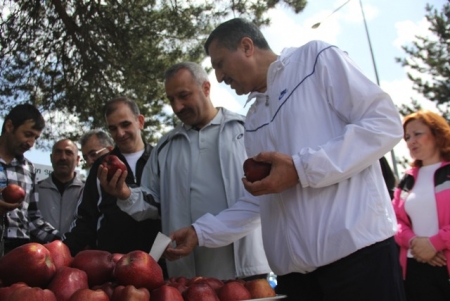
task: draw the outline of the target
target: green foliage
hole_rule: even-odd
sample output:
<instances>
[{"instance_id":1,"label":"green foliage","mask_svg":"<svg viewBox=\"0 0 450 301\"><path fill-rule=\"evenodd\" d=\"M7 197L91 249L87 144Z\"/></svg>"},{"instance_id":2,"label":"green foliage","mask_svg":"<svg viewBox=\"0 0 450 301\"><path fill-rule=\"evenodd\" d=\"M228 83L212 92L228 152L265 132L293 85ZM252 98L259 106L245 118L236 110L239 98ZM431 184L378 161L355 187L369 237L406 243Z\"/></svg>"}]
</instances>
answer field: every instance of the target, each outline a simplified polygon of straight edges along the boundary
<instances>
[{"instance_id":1,"label":"green foliage","mask_svg":"<svg viewBox=\"0 0 450 301\"><path fill-rule=\"evenodd\" d=\"M408 72L408 76L413 82L413 88L417 91L436 104L438 109L446 119L450 122L449 102L450 100L450 3L443 4L441 13L428 4L426 7L426 17L431 25L429 29L434 34L433 38L416 36L416 40L411 47L406 46L402 47L409 57L404 59L396 57L396 61L420 74L417 77ZM420 109L420 104L414 99L411 105L403 105L400 109L401 114L404 116Z\"/></svg>"},{"instance_id":2,"label":"green foliage","mask_svg":"<svg viewBox=\"0 0 450 301\"><path fill-rule=\"evenodd\" d=\"M176 122L173 117L162 110L165 104L162 81L164 70L174 63L187 60L199 62L205 57L201 44L217 24L227 19L238 16L250 19L261 26L269 24L266 12L282 1L274 0L237 0L233 1L119 0L104 1L100 0L71 0L67 1L55 0L30 1L26 0L9 1L3 0L0 7L3 12L0 21L0 114L4 116L13 106L25 102L31 102L40 108L45 114L48 126L43 134L44 141L54 140L63 137L77 139L86 129L104 127L102 108L105 102L119 95L126 95L137 100L146 119L145 134L146 139L153 142L169 126ZM298 13L306 6L307 0L289 0L282 3L291 7Z\"/></svg>"}]
</instances>

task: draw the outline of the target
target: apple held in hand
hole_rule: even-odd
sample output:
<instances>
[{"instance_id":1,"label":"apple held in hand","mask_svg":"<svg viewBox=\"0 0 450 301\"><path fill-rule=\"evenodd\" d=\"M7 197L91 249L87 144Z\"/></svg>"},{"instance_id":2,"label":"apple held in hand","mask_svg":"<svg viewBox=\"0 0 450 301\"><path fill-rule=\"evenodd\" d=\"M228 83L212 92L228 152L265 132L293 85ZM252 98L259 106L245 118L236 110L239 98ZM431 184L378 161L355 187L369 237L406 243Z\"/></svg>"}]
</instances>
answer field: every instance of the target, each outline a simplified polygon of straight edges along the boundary
<instances>
[{"instance_id":1,"label":"apple held in hand","mask_svg":"<svg viewBox=\"0 0 450 301\"><path fill-rule=\"evenodd\" d=\"M107 178L108 181L110 181L112 177L113 177L117 170L121 170L122 172L127 171L127 167L126 166L116 155L110 154L106 156L105 156L102 162L102 166L108 169Z\"/></svg>"},{"instance_id":2,"label":"apple held in hand","mask_svg":"<svg viewBox=\"0 0 450 301\"><path fill-rule=\"evenodd\" d=\"M252 158L247 158L243 164L243 168L246 179L250 182L260 181L261 180L266 177L270 174L271 166L271 164L266 162L262 162L256 161Z\"/></svg>"},{"instance_id":3,"label":"apple held in hand","mask_svg":"<svg viewBox=\"0 0 450 301\"><path fill-rule=\"evenodd\" d=\"M9 184L3 189L2 193L3 199L5 202L13 204L17 203L22 202L25 197L25 193L24 189L20 186L15 184Z\"/></svg>"},{"instance_id":4,"label":"apple held in hand","mask_svg":"<svg viewBox=\"0 0 450 301\"><path fill-rule=\"evenodd\" d=\"M4 285L11 285L17 282L25 282L28 286L44 287L48 284L56 272L56 268L50 253L43 245L36 243L27 243L12 250L2 257L0 259L0 277Z\"/></svg>"}]
</instances>

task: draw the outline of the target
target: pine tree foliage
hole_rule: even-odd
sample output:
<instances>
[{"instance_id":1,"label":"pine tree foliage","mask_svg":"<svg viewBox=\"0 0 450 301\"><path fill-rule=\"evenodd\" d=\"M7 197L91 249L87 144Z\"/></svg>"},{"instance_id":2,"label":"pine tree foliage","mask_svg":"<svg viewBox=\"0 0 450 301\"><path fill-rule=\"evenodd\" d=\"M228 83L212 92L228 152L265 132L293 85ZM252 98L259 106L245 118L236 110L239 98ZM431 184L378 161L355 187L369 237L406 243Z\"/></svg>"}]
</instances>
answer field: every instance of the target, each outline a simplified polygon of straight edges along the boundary
<instances>
[{"instance_id":1,"label":"pine tree foliage","mask_svg":"<svg viewBox=\"0 0 450 301\"><path fill-rule=\"evenodd\" d=\"M414 70L414 75L410 72L408 75L409 79L413 81L413 88L420 93L426 98L435 103L438 109L446 119L450 122L449 101L450 103L450 3L443 4L442 11L439 11L429 4L426 7L426 18L431 25L429 29L434 35L433 37L425 37L417 36L412 46L402 46L403 50L410 56L407 58L396 58L396 61ZM411 105L403 105L400 109L401 114L404 116L421 108L417 100L413 100Z\"/></svg>"},{"instance_id":2,"label":"pine tree foliage","mask_svg":"<svg viewBox=\"0 0 450 301\"><path fill-rule=\"evenodd\" d=\"M265 13L279 4L289 6L298 14L306 7L307 0L238 0L228 1L208 0L204 1L178 0L45 0L39 1L19 0L13 1L1 0L0 37L0 113L3 117L17 103L30 102L39 107L45 114L48 126L43 134L43 139L49 141L63 137L76 139L86 130L104 126L102 108L105 102L119 95L126 95L137 100L146 119L145 134L146 139L154 142L158 135L174 122L173 115L162 110L165 104L162 80L164 70L174 63L186 60L200 62L205 56L202 45L208 34L218 23L233 17L246 17L261 26L268 25L270 21Z\"/></svg>"}]
</instances>

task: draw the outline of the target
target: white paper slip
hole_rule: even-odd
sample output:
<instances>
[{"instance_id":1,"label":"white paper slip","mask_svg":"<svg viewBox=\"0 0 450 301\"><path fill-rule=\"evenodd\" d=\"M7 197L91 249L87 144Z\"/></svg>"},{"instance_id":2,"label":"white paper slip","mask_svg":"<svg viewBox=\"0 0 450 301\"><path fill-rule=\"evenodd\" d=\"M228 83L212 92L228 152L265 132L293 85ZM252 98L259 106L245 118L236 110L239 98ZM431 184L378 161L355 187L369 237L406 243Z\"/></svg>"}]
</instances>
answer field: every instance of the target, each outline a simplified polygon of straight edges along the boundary
<instances>
[{"instance_id":1,"label":"white paper slip","mask_svg":"<svg viewBox=\"0 0 450 301\"><path fill-rule=\"evenodd\" d=\"M167 236L163 234L159 231L156 238L149 253L155 261L158 261L167 247L171 242L171 239Z\"/></svg>"}]
</instances>

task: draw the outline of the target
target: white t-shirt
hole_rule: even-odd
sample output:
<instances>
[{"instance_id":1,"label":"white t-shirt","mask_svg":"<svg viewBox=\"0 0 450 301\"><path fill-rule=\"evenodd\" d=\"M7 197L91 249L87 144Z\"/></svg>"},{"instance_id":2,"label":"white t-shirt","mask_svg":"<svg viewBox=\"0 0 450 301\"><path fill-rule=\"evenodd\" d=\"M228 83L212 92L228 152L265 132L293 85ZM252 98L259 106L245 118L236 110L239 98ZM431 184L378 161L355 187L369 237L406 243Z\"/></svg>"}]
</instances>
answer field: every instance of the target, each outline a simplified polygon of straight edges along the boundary
<instances>
[{"instance_id":1,"label":"white t-shirt","mask_svg":"<svg viewBox=\"0 0 450 301\"><path fill-rule=\"evenodd\" d=\"M406 199L405 204L405 210L411 220L412 228L413 231L417 236L428 237L435 235L439 230L437 209L434 188L434 174L441 164L440 162L435 164L424 166L422 166L419 170L417 178L413 188ZM408 253L408 257L412 257L409 249Z\"/></svg>"},{"instance_id":2,"label":"white t-shirt","mask_svg":"<svg viewBox=\"0 0 450 301\"><path fill-rule=\"evenodd\" d=\"M123 155L127 161L127 162L130 167L132 171L134 176L136 177L136 166L137 162L144 152L144 148L143 150L133 153L123 154Z\"/></svg>"}]
</instances>

